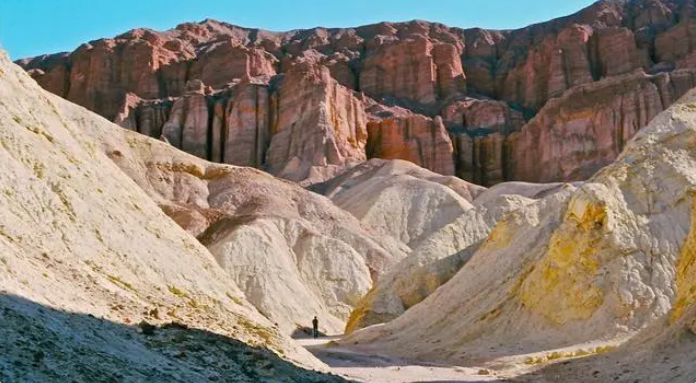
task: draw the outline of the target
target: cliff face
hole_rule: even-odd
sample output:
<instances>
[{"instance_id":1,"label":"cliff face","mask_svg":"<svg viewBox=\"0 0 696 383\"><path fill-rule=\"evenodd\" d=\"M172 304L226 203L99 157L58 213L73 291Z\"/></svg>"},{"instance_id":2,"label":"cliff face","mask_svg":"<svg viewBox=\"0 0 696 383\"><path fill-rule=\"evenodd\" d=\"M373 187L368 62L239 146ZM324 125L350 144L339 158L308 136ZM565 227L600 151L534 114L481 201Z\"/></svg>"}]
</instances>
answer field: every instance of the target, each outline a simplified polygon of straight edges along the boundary
<instances>
[{"instance_id":1,"label":"cliff face","mask_svg":"<svg viewBox=\"0 0 696 383\"><path fill-rule=\"evenodd\" d=\"M19 62L44 88L132 129L159 138L165 125L180 130L169 143L214 161L256 166L293 180L321 180L335 174L335 170L367 156L406 159L431 169L489 185L505 180L549 181L582 179L613 160L630 136L696 83L696 6L688 0L602 1L571 16L513 31L463 30L428 22L384 23L349 29L313 29L280 33L241 28L212 20L185 24L165 32L137 29L114 38L89 42L73 52L26 59ZM407 121L433 121L421 125L435 125L439 115L451 138L420 140L416 146L401 137L405 120L385 121L384 117L363 113L377 103L405 108L413 112ZM187 84L197 80L205 84L199 96L191 96ZM440 135L438 127L425 129ZM542 169L537 163L554 165Z\"/></svg>"},{"instance_id":2,"label":"cliff face","mask_svg":"<svg viewBox=\"0 0 696 383\"><path fill-rule=\"evenodd\" d=\"M674 72L655 75L647 75L641 72L609 78L602 81L577 87L566 92L562 97L550 100L542 110L521 131L508 136L507 143L511 151L506 159L514 176L521 179L538 182L556 178L567 180L580 180L588 178L601 168L613 162L629 140L658 114L667 108L696 83L695 72L679 70Z\"/></svg>"}]
</instances>

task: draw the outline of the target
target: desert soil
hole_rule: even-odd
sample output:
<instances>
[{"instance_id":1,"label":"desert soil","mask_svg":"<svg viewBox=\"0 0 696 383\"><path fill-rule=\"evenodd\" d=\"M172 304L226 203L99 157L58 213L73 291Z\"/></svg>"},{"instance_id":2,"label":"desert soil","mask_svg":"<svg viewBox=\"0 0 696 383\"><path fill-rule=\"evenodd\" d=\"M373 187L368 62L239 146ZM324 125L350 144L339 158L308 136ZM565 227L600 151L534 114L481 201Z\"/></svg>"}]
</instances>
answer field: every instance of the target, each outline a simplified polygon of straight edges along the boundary
<instances>
[{"instance_id":1,"label":"desert soil","mask_svg":"<svg viewBox=\"0 0 696 383\"><path fill-rule=\"evenodd\" d=\"M297 340L301 345L330 367L332 372L353 381L368 383L405 383L428 382L446 383L465 382L477 383L482 382L506 382L500 376L496 376L493 371L482 368L449 366L409 361L404 359L369 353L363 350L347 348L334 342L338 338L330 337L317 339L305 338Z\"/></svg>"}]
</instances>

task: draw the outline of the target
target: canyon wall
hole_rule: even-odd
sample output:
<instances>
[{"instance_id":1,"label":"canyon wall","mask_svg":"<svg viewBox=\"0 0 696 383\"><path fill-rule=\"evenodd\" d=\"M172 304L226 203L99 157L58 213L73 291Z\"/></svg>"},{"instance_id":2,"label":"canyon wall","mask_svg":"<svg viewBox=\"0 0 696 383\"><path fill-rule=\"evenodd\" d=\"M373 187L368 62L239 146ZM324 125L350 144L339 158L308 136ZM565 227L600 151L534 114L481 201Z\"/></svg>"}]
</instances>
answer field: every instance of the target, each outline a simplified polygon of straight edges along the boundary
<instances>
[{"instance_id":1,"label":"canyon wall","mask_svg":"<svg viewBox=\"0 0 696 383\"><path fill-rule=\"evenodd\" d=\"M42 56L18 61L43 87L126 127L156 137L163 136L173 145L213 161L258 167L292 180L312 183L336 175L336 171L371 157L407 159L432 170L490 186L503 180L566 181L583 179L614 160L625 143L654 116L696 84L696 4L687 0L601 1L573 15L517 30L502 31L452 28L429 22L383 23L348 29L317 28L280 33L242 28L212 20L183 24L165 32L137 29L113 38L85 43L73 52Z\"/></svg>"}]
</instances>

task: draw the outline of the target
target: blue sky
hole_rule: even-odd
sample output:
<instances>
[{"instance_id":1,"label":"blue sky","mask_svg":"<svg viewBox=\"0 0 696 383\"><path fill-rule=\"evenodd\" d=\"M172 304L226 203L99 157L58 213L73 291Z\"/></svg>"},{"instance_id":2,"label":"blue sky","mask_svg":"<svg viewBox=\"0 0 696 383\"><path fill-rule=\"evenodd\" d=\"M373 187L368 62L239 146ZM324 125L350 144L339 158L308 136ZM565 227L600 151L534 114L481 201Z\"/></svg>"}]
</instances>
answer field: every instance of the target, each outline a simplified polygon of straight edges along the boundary
<instances>
[{"instance_id":1,"label":"blue sky","mask_svg":"<svg viewBox=\"0 0 696 383\"><path fill-rule=\"evenodd\" d=\"M0 0L0 44L15 59L46 53L74 50L80 43L104 37L111 37L133 28L144 27L161 30L171 28L182 22L212 18L238 25L279 31L319 26L332 27L349 27L384 21L401 21L420 19L440 22L450 26L504 29L517 28L573 13L591 4L593 0L366 0L197 0L27 0Z\"/></svg>"}]
</instances>

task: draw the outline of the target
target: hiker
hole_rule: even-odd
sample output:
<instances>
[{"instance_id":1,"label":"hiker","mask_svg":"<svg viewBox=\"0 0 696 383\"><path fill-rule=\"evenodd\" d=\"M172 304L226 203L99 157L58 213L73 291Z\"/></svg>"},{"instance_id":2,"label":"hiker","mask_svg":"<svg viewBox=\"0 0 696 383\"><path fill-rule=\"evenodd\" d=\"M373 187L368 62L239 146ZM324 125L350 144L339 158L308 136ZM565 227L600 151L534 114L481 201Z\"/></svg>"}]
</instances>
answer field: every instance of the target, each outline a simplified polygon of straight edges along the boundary
<instances>
[{"instance_id":1,"label":"hiker","mask_svg":"<svg viewBox=\"0 0 696 383\"><path fill-rule=\"evenodd\" d=\"M317 319L316 315L312 321L313 329L313 336L315 339L318 338L319 334L318 321L318 317Z\"/></svg>"}]
</instances>

